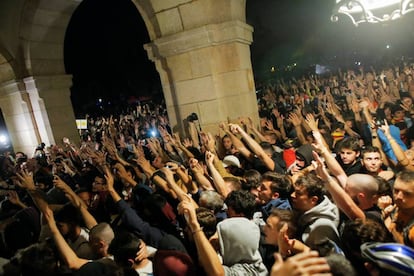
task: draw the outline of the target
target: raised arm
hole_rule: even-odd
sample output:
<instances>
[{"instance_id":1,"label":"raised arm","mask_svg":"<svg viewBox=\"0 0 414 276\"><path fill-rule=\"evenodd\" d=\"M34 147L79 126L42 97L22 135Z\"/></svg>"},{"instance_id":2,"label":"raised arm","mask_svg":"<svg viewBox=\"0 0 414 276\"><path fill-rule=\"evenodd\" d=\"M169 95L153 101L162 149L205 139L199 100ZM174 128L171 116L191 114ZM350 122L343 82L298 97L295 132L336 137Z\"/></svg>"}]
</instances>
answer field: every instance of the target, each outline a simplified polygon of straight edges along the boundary
<instances>
[{"instance_id":1,"label":"raised arm","mask_svg":"<svg viewBox=\"0 0 414 276\"><path fill-rule=\"evenodd\" d=\"M87 228L92 229L96 224L97 226L97 222L96 220L88 210L86 205L83 201L59 176L55 175L53 180L53 184L58 188L62 190L69 199L71 202L80 212Z\"/></svg>"},{"instance_id":2,"label":"raised arm","mask_svg":"<svg viewBox=\"0 0 414 276\"><path fill-rule=\"evenodd\" d=\"M270 171L274 171L276 165L269 155L266 154L266 153L260 145L248 134L238 125L236 124L229 124L230 128L234 135L235 134L240 134L246 143L257 156L266 166Z\"/></svg>"},{"instance_id":3,"label":"raised arm","mask_svg":"<svg viewBox=\"0 0 414 276\"><path fill-rule=\"evenodd\" d=\"M191 158L189 162L190 166L190 168L196 181L201 189L202 190L214 190L214 188L209 180L204 174L204 170L201 164L199 163L197 159L193 158Z\"/></svg>"},{"instance_id":4,"label":"raised arm","mask_svg":"<svg viewBox=\"0 0 414 276\"><path fill-rule=\"evenodd\" d=\"M54 219L53 212L46 203L45 208L41 211L51 231L53 239L58 250L63 260L68 266L70 269L77 270L85 264L89 262L89 261L85 259L79 258L76 254L70 247L66 241L63 237L58 228Z\"/></svg>"},{"instance_id":5,"label":"raised arm","mask_svg":"<svg viewBox=\"0 0 414 276\"><path fill-rule=\"evenodd\" d=\"M220 126L226 133L230 138L234 147L243 155L246 159L251 160L253 159L253 155L252 153L236 135L234 135L230 129L230 125L226 125L223 123L221 123Z\"/></svg>"},{"instance_id":6,"label":"raised arm","mask_svg":"<svg viewBox=\"0 0 414 276\"><path fill-rule=\"evenodd\" d=\"M219 257L202 230L196 216L195 208L190 201L185 200L180 203L178 207L179 213L183 215L186 219L189 227L192 233L195 244L197 249L199 260L206 273L207 276L224 276L225 274L224 268L220 261Z\"/></svg>"},{"instance_id":7,"label":"raised arm","mask_svg":"<svg viewBox=\"0 0 414 276\"><path fill-rule=\"evenodd\" d=\"M352 199L346 192L339 184L336 180L331 177L327 171L322 161L317 153L313 151L313 156L317 163L317 167L316 171L318 176L322 178L325 182L325 186L331 195L338 208L342 210L349 219L353 220L358 218L365 219L365 214L356 204Z\"/></svg>"},{"instance_id":8,"label":"raised arm","mask_svg":"<svg viewBox=\"0 0 414 276\"><path fill-rule=\"evenodd\" d=\"M230 192L226 186L223 178L217 170L213 164L215 156L214 154L208 151L206 153L206 163L209 170L213 179L213 182L216 189L219 194L225 199Z\"/></svg>"},{"instance_id":9,"label":"raised arm","mask_svg":"<svg viewBox=\"0 0 414 276\"><path fill-rule=\"evenodd\" d=\"M313 147L317 149L321 155L325 160L325 162L330 171L338 180L341 186L344 188L346 184L348 178L345 172L338 162L333 156L331 151L324 144L322 140L322 136L319 131L315 131L314 130L313 135L315 139L315 144L314 142Z\"/></svg>"},{"instance_id":10,"label":"raised arm","mask_svg":"<svg viewBox=\"0 0 414 276\"><path fill-rule=\"evenodd\" d=\"M294 113L290 113L288 119L293 125L296 131L296 133L297 137L301 144L305 144L308 143L304 135L302 127L302 121L298 114Z\"/></svg>"},{"instance_id":11,"label":"raised arm","mask_svg":"<svg viewBox=\"0 0 414 276\"><path fill-rule=\"evenodd\" d=\"M385 120L383 125L380 128L384 133L385 136L389 142L394 153L398 161L398 163L406 169L410 170L414 170L414 167L410 162L405 153L401 147L397 142L392 135L391 135L389 126L386 120Z\"/></svg>"},{"instance_id":12,"label":"raised arm","mask_svg":"<svg viewBox=\"0 0 414 276\"><path fill-rule=\"evenodd\" d=\"M105 173L105 178L107 182L108 192L117 206L122 216L122 221L128 227L139 234L147 244L157 248L160 241L165 234L157 227L153 227L139 217L135 210L130 207L128 203L123 200L114 188L114 180L111 173L108 168Z\"/></svg>"}]
</instances>

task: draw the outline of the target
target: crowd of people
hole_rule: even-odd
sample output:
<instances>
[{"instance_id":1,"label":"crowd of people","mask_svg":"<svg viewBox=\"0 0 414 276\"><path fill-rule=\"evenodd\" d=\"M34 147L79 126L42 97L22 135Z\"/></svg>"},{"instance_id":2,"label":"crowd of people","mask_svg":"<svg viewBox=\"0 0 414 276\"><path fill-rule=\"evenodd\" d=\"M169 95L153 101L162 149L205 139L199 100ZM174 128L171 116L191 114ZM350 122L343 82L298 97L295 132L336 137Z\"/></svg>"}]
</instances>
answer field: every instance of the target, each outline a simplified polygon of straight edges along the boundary
<instances>
[{"instance_id":1,"label":"crowd of people","mask_svg":"<svg viewBox=\"0 0 414 276\"><path fill-rule=\"evenodd\" d=\"M279 82L265 87L258 98L260 125L256 125L251 118L239 118L219 124L217 134L203 133L198 126L196 113L189 116L187 138L173 132L163 105L140 104L125 114L106 117L88 118L88 130L82 133L79 142L64 138L59 146L41 144L31 153L18 152L1 156L0 209L0 263L2 275L285 275L414 275L414 103L414 67L403 64L386 68L339 71L322 76L312 75Z\"/></svg>"}]
</instances>

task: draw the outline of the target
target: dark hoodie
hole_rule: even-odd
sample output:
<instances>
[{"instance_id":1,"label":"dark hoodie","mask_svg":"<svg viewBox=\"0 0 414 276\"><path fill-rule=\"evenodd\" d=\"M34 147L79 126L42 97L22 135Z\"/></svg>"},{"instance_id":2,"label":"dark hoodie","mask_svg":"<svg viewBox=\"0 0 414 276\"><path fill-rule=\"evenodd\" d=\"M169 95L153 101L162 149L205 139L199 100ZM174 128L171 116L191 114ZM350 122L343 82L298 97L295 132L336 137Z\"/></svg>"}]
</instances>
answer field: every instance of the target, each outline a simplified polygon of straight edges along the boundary
<instances>
[{"instance_id":1,"label":"dark hoodie","mask_svg":"<svg viewBox=\"0 0 414 276\"><path fill-rule=\"evenodd\" d=\"M313 150L312 146L309 144L305 144L301 146L296 150L296 156L299 156L305 163L304 168L310 165L313 158L312 152Z\"/></svg>"}]
</instances>

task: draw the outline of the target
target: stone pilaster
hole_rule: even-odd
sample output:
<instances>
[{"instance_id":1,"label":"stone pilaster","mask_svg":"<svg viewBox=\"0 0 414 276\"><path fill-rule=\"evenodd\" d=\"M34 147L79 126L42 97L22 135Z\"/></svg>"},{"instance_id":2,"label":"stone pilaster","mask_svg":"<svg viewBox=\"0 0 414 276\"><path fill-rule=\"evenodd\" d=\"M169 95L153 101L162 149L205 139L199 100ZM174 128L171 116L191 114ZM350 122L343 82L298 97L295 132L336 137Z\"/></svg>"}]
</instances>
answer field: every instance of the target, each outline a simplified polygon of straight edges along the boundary
<instances>
[{"instance_id":1,"label":"stone pilaster","mask_svg":"<svg viewBox=\"0 0 414 276\"><path fill-rule=\"evenodd\" d=\"M24 152L30 156L34 151L35 147L40 143L40 137L36 122L34 117L29 99L23 82L10 81L2 84L0 87L0 107L2 111L9 134L11 140L13 145L14 151L20 151Z\"/></svg>"},{"instance_id":2,"label":"stone pilaster","mask_svg":"<svg viewBox=\"0 0 414 276\"><path fill-rule=\"evenodd\" d=\"M217 132L218 122L232 120L245 116L252 117L254 121L258 122L258 114L253 75L251 66L249 45L252 41L252 27L240 21L232 21L216 24L212 24L160 38L145 46L149 57L153 60L160 75L169 116L173 126L180 130L183 126L182 121L194 111L198 114L203 130Z\"/></svg>"},{"instance_id":3,"label":"stone pilaster","mask_svg":"<svg viewBox=\"0 0 414 276\"><path fill-rule=\"evenodd\" d=\"M40 130L42 141L46 141L50 144L61 144L62 138L67 137L73 141L78 142L79 140L79 134L76 127L76 123L70 97L70 87L72 84L71 75L53 75L51 76L36 76L24 79L25 84L31 100L34 114L39 125L43 126Z\"/></svg>"}]
</instances>

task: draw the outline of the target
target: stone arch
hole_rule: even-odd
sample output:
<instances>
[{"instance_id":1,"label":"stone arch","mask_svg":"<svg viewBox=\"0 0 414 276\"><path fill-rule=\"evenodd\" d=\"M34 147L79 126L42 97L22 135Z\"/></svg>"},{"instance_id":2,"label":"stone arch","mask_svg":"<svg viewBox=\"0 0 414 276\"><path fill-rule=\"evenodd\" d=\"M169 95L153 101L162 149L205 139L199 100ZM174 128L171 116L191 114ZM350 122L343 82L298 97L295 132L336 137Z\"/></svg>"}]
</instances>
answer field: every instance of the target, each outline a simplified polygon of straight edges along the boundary
<instances>
[{"instance_id":1,"label":"stone arch","mask_svg":"<svg viewBox=\"0 0 414 276\"><path fill-rule=\"evenodd\" d=\"M0 44L0 83L2 83L10 81L15 79L15 71L11 63L12 58L9 52Z\"/></svg>"},{"instance_id":2,"label":"stone arch","mask_svg":"<svg viewBox=\"0 0 414 276\"><path fill-rule=\"evenodd\" d=\"M216 131L218 122L244 115L251 116L256 122L258 117L254 84L250 58L250 47L253 28L245 23L245 0L132 0L143 18L151 41L144 46L159 72L171 122L177 129L181 129L183 120L193 112L197 112L204 130ZM23 136L14 120L5 118L10 124L15 125L12 139L18 141L15 145L18 150L32 148L41 141L47 144L57 143L65 134L74 139L78 139L71 105L69 88L72 84L71 76L65 73L63 55L65 32L72 15L81 0L6 0L0 2L0 9L16 12L15 21L6 24L9 29L17 30L16 35L3 38L0 31L0 43L5 40L9 41L10 54L6 59L15 73L5 78L13 78L11 87L9 82L0 82L0 106L12 103L16 106L26 105L24 109L16 109L23 119L19 121L29 131Z\"/></svg>"}]
</instances>

